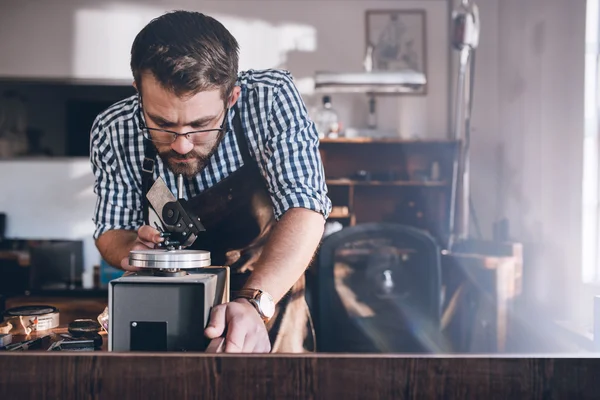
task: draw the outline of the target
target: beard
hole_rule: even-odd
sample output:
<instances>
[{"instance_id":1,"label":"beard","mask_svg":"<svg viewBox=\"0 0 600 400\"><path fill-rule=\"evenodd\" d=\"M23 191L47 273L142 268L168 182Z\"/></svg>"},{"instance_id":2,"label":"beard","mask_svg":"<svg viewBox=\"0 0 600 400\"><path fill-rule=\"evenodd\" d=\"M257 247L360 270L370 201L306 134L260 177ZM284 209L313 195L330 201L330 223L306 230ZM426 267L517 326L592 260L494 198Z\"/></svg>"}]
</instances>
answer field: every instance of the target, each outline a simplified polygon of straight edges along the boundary
<instances>
[{"instance_id":1,"label":"beard","mask_svg":"<svg viewBox=\"0 0 600 400\"><path fill-rule=\"evenodd\" d=\"M181 154L171 149L163 151L158 151L159 156L172 172L177 175L181 174L188 179L192 178L199 174L208 164L211 158L217 150L221 140L218 140L206 153L202 154L194 149L186 154Z\"/></svg>"}]
</instances>

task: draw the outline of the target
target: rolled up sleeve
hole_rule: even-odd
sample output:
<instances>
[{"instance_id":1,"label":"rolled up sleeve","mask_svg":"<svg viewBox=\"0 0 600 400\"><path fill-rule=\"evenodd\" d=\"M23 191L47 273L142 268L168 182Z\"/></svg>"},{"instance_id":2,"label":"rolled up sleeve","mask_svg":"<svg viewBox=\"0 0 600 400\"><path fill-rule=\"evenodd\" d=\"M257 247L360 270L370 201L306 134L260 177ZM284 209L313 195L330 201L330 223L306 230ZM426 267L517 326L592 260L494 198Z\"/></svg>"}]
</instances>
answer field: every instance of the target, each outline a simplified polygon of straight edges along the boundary
<instances>
[{"instance_id":1,"label":"rolled up sleeve","mask_svg":"<svg viewBox=\"0 0 600 400\"><path fill-rule=\"evenodd\" d=\"M268 132L268 138L265 151L262 156L263 168L271 194L276 219L280 218L288 210L292 208L305 208L321 213L326 220L331 210L331 202L328 196L324 170L319 150L319 138L314 124L309 116L305 105L289 73L283 73L280 82L273 96L269 115Z\"/></svg>"},{"instance_id":2,"label":"rolled up sleeve","mask_svg":"<svg viewBox=\"0 0 600 400\"><path fill-rule=\"evenodd\" d=\"M94 192L97 196L93 219L95 225L94 240L107 231L116 229L137 230L143 223L143 215L139 189L128 179L124 179L123 171L111 145L111 132L114 127L104 128L101 122L96 120L91 130L90 157L93 173L95 177Z\"/></svg>"}]
</instances>

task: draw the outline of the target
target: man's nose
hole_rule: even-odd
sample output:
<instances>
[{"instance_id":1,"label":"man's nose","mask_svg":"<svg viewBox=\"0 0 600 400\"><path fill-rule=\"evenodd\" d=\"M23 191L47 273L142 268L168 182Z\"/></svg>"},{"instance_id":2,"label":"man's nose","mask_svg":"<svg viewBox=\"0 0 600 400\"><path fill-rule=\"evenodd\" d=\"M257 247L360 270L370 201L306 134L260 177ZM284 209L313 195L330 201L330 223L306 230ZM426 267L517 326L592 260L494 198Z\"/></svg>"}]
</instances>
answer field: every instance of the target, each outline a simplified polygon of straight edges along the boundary
<instances>
[{"instance_id":1,"label":"man's nose","mask_svg":"<svg viewBox=\"0 0 600 400\"><path fill-rule=\"evenodd\" d=\"M184 155L192 151L193 147L194 147L192 143L184 136L178 136L174 142L171 145L172 150L173 150L178 153Z\"/></svg>"}]
</instances>

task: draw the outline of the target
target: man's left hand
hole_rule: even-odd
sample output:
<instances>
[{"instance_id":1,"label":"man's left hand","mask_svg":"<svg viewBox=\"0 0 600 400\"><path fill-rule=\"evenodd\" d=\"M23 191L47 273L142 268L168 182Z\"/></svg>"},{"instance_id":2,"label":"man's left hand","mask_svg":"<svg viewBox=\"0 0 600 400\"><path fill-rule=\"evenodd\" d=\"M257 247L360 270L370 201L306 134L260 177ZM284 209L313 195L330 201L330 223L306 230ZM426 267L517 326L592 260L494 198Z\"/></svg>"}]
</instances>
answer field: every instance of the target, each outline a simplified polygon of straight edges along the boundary
<instances>
[{"instance_id":1,"label":"man's left hand","mask_svg":"<svg viewBox=\"0 0 600 400\"><path fill-rule=\"evenodd\" d=\"M213 339L223 336L226 331L224 349L226 353L268 353L271 349L271 345L265 324L255 308L245 299L237 299L231 302L213 307L211 313L209 322L205 332L206 338Z\"/></svg>"}]
</instances>

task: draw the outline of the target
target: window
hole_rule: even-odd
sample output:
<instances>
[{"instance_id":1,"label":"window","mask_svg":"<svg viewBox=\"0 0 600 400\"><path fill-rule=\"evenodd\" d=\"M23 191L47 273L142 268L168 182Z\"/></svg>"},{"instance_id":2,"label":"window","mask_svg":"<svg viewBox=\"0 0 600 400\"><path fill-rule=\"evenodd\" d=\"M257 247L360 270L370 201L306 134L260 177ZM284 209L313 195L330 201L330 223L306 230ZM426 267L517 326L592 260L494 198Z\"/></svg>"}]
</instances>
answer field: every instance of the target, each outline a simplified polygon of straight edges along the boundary
<instances>
[{"instance_id":1,"label":"window","mask_svg":"<svg viewBox=\"0 0 600 400\"><path fill-rule=\"evenodd\" d=\"M585 120L583 170L582 238L582 259L583 263L582 278L585 283L600 283L600 259L599 255L600 233L599 227L600 219L599 182L599 139L598 135L600 98L598 90L599 55L599 6L600 0L587 0L586 20L585 75L585 89L584 109Z\"/></svg>"}]
</instances>

